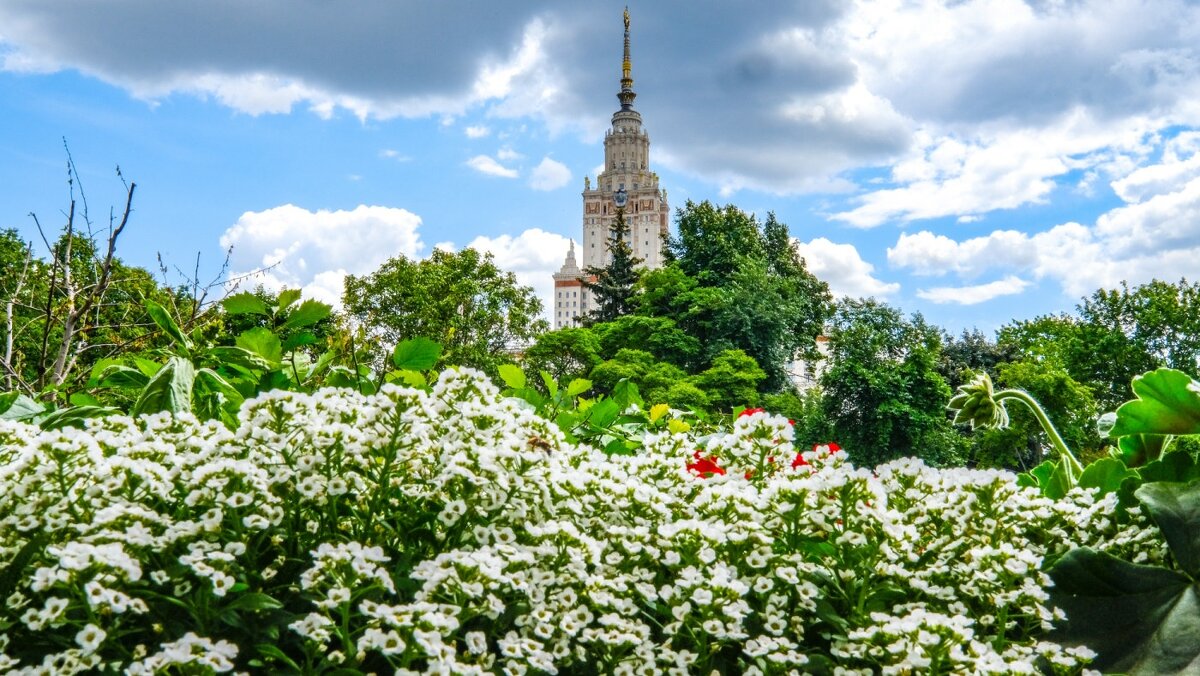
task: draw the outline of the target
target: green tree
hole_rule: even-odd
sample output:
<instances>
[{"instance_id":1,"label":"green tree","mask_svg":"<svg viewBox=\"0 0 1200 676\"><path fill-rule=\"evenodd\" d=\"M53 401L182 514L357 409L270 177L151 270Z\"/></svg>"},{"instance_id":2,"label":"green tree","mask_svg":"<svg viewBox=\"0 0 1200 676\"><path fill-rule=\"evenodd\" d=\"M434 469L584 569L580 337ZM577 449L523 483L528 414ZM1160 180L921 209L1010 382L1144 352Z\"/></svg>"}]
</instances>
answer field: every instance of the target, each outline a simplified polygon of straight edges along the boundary
<instances>
[{"instance_id":1,"label":"green tree","mask_svg":"<svg viewBox=\"0 0 1200 676\"><path fill-rule=\"evenodd\" d=\"M694 376L691 381L708 396L711 406L716 409L729 412L745 407L757 406L759 397L758 386L766 378L766 374L751 356L738 348L720 352L713 360L709 368Z\"/></svg>"},{"instance_id":2,"label":"green tree","mask_svg":"<svg viewBox=\"0 0 1200 676\"><path fill-rule=\"evenodd\" d=\"M495 376L499 364L511 361L510 354L548 329L548 323L541 317L542 305L530 287L520 285L513 274L499 269L490 254L468 248L458 252L435 250L428 259L413 261L401 255L390 259L369 276L347 276L343 301L346 312L357 324L368 327L382 343L395 344L405 339L423 337L436 341L445 348L440 365L464 365L479 368Z\"/></svg>"},{"instance_id":3,"label":"green tree","mask_svg":"<svg viewBox=\"0 0 1200 676\"><path fill-rule=\"evenodd\" d=\"M613 321L595 324L591 330L598 339L602 356L610 358L625 346L637 346L654 355L657 359L669 362L686 370L695 366L700 356L701 348L699 341L678 327L674 321L666 317L652 317L637 315L626 315Z\"/></svg>"},{"instance_id":4,"label":"green tree","mask_svg":"<svg viewBox=\"0 0 1200 676\"><path fill-rule=\"evenodd\" d=\"M535 384L541 381L537 374L543 370L549 373L556 382L567 382L576 378L586 377L592 370L604 360L600 357L601 343L594 331L586 328L566 328L541 334L525 352L522 361L530 382Z\"/></svg>"},{"instance_id":5,"label":"green tree","mask_svg":"<svg viewBox=\"0 0 1200 676\"><path fill-rule=\"evenodd\" d=\"M831 309L828 286L811 275L794 247L786 226L769 215L765 224L731 204L720 208L708 202L690 202L677 213L678 235L667 242L668 271L649 277L643 284L643 298L639 300L639 313L670 317L678 327L698 339L702 347L699 363L711 363L719 353L732 349L744 350L766 374L761 386L769 392L784 389L788 383L786 365L798 356L815 356L815 337L820 334Z\"/></svg>"},{"instance_id":6,"label":"green tree","mask_svg":"<svg viewBox=\"0 0 1200 676\"><path fill-rule=\"evenodd\" d=\"M944 407L952 394L938 370L941 353L941 332L916 315L906 320L898 310L873 300L845 299L838 304L831 325L828 367L820 378L823 410L836 438L832 439L848 450L857 465L871 466L900 457L916 456L936 465L961 464L964 441L954 430Z\"/></svg>"},{"instance_id":7,"label":"green tree","mask_svg":"<svg viewBox=\"0 0 1200 676\"><path fill-rule=\"evenodd\" d=\"M590 291L595 307L589 312L589 321L594 322L606 322L631 313L633 308L632 299L635 293L635 285L639 276L636 267L643 260L634 256L632 248L627 240L630 230L624 218L624 209L618 209L607 245L608 257L607 264L602 267L593 266L586 268L584 272L595 280L590 282L587 278L582 279L583 286Z\"/></svg>"},{"instance_id":8,"label":"green tree","mask_svg":"<svg viewBox=\"0 0 1200 676\"><path fill-rule=\"evenodd\" d=\"M974 373L983 372L993 373L1000 364L1010 361L1015 357L1016 350L1009 344L990 341L978 328L969 331L964 329L959 338L948 335L944 336L938 371L953 391L970 380Z\"/></svg>"},{"instance_id":9,"label":"green tree","mask_svg":"<svg viewBox=\"0 0 1200 676\"><path fill-rule=\"evenodd\" d=\"M1077 315L1050 315L1010 324L1000 330L999 343L1010 345L1021 358L1052 360L1061 365L1073 379L1089 388L1101 410L1111 411L1129 398L1131 378L1146 371L1165 366L1196 374L1200 357L1200 285L1181 280L1174 284L1156 280L1133 288L1124 283L1117 289L1100 289L1077 305Z\"/></svg>"}]
</instances>

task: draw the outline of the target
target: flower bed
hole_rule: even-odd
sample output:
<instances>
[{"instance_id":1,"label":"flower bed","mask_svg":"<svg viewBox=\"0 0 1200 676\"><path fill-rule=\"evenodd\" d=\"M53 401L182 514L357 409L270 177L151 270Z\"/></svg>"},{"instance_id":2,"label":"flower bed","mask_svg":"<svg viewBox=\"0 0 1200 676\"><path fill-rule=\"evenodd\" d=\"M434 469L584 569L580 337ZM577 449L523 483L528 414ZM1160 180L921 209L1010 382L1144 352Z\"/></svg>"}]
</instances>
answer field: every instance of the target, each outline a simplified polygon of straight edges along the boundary
<instances>
[{"instance_id":1,"label":"flower bed","mask_svg":"<svg viewBox=\"0 0 1200 676\"><path fill-rule=\"evenodd\" d=\"M556 427L470 370L444 373L430 392L391 387L370 398L345 390L264 395L242 407L238 432L187 417L106 418L82 430L46 432L20 423L0 422L0 620L0 670L62 674L107 667L139 674L163 671L434 672L745 672L834 671L847 673L1080 671L1090 653L1045 641L1056 613L1047 606L1045 560L1086 544L1139 562L1163 559L1161 540L1143 518L1118 526L1113 495L1100 501L1078 488L1060 502L1045 499L1004 472L932 469L915 460L891 463L869 472L827 447L796 454L787 420L758 411L738 419L729 432L698 439L684 433L651 435L638 455L615 456L565 443Z\"/></svg>"}]
</instances>

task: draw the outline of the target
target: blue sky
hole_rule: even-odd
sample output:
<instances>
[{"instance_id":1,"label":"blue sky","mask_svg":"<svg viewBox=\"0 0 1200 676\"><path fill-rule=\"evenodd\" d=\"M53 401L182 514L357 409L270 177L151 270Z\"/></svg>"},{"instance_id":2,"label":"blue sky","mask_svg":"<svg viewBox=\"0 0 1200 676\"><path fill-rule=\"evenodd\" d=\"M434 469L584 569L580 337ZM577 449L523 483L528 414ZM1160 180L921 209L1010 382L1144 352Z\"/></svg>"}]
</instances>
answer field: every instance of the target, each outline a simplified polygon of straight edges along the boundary
<instances>
[{"instance_id":1,"label":"blue sky","mask_svg":"<svg viewBox=\"0 0 1200 676\"><path fill-rule=\"evenodd\" d=\"M113 167L138 184L136 212L119 248L125 261L157 269L156 256L191 273L198 253L204 280L216 275L229 247L231 271L270 286L302 286L312 296L336 301L343 274L366 274L392 255L426 256L436 246L484 248L546 298L570 237L579 240L582 178L596 173L620 75L621 3L432 3L291 1L175 3L0 0L0 225L37 240L29 211L54 229L68 201L63 136L70 145L97 226L124 195ZM808 265L840 294L875 296L955 331L974 326L991 331L1013 319L1067 310L1098 287L1200 274L1200 6L1168 0L1013 0L730 3L697 0L631 4L636 104L652 137L651 161L676 208L688 199L728 202L787 222Z\"/></svg>"}]
</instances>

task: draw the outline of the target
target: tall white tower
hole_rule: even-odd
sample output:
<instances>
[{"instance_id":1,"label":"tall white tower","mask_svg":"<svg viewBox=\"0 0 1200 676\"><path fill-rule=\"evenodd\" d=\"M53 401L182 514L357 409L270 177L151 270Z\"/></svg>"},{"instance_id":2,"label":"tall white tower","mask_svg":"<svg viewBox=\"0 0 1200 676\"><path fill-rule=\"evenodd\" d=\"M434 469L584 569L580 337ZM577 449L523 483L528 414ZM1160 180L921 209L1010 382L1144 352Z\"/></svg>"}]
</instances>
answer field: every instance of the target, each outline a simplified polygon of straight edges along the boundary
<instances>
[{"instance_id":1,"label":"tall white tower","mask_svg":"<svg viewBox=\"0 0 1200 676\"><path fill-rule=\"evenodd\" d=\"M622 209L630 232L629 243L635 257L642 259L641 267L650 270L663 265L662 242L669 228L669 208L666 191L659 188L659 178L650 168L649 155L650 139L643 125L641 115L632 108L636 94L632 88L630 48L630 19L627 7L624 13L624 46L619 110L613 114L611 126L604 138L604 167L593 185L589 177L584 178L582 225L582 268L602 267L607 263L608 253L607 246L618 209ZM592 309L590 295L579 280L582 274L576 261L573 242L563 267L555 276L554 327L561 328L579 325L580 319Z\"/></svg>"}]
</instances>

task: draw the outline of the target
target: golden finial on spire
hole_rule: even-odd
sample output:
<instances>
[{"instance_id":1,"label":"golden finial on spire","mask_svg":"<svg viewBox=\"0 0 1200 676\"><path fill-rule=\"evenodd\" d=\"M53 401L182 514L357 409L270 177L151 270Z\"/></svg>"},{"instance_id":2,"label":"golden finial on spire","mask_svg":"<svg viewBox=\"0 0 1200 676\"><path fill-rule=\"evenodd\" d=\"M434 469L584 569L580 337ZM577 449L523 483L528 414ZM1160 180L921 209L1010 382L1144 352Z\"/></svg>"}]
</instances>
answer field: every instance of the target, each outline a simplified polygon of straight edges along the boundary
<instances>
[{"instance_id":1,"label":"golden finial on spire","mask_svg":"<svg viewBox=\"0 0 1200 676\"><path fill-rule=\"evenodd\" d=\"M630 16L628 6L626 6L624 10L624 25L627 30L630 26Z\"/></svg>"}]
</instances>

